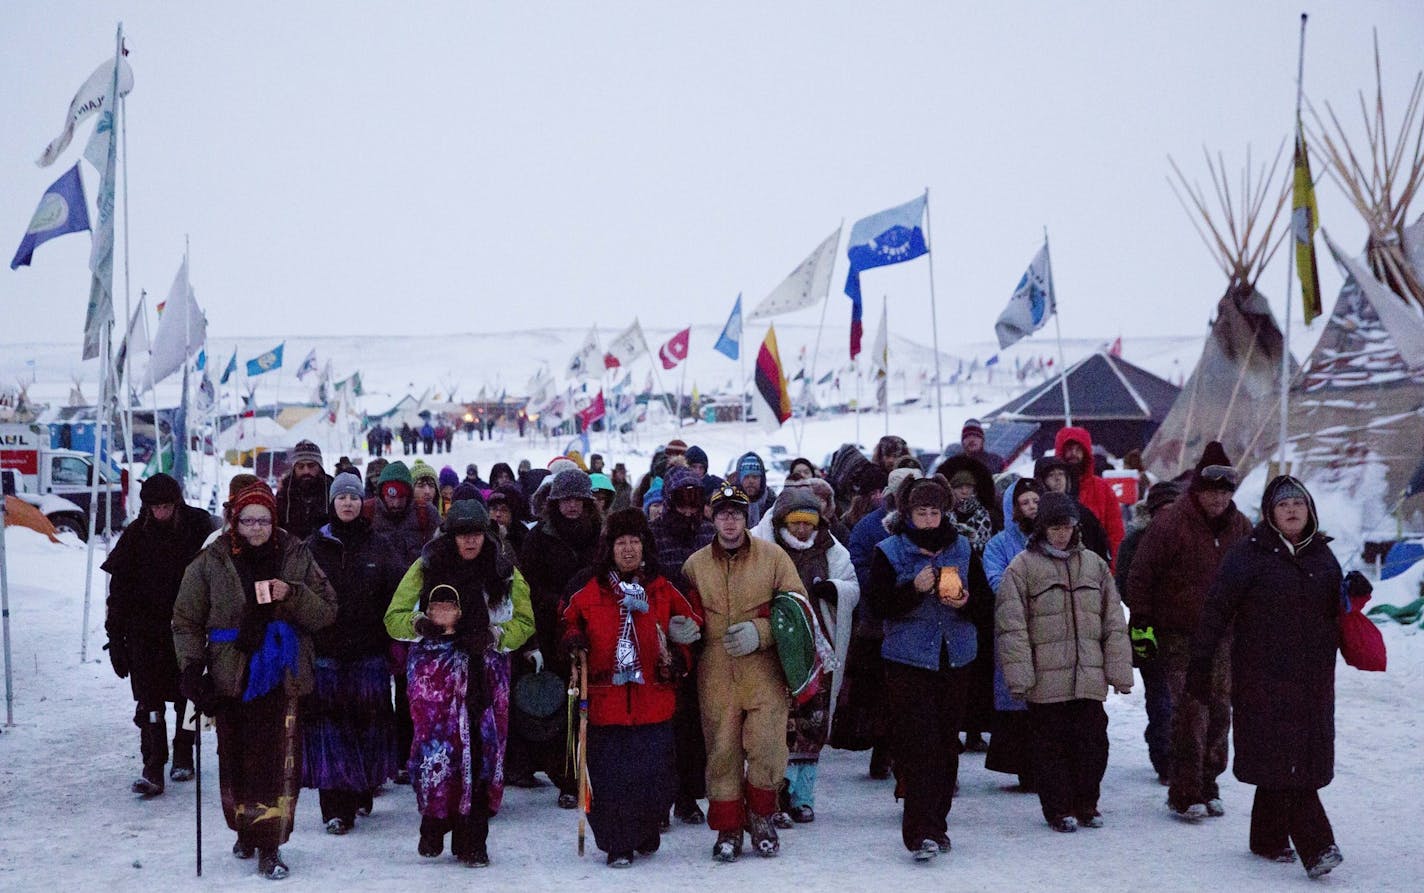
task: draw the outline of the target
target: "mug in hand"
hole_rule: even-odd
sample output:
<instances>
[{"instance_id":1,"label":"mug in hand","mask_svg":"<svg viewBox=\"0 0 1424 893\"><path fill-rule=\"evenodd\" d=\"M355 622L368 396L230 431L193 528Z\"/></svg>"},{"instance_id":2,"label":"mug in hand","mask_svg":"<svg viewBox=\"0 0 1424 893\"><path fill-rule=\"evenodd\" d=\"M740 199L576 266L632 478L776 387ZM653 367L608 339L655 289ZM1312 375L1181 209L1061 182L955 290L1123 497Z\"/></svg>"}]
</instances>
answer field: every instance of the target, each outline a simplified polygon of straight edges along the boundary
<instances>
[{"instance_id":1,"label":"mug in hand","mask_svg":"<svg viewBox=\"0 0 1424 893\"><path fill-rule=\"evenodd\" d=\"M271 580L259 580L254 583L255 592L257 604L270 604L272 601L272 593Z\"/></svg>"}]
</instances>

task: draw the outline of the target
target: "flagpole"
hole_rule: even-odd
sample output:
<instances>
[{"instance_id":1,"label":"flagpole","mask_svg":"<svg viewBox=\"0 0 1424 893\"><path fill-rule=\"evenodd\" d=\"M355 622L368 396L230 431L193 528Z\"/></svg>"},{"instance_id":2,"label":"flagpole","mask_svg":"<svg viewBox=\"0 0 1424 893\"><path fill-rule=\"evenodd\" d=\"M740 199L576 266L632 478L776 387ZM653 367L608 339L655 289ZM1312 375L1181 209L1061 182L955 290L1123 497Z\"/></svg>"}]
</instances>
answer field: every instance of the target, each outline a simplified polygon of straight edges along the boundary
<instances>
[{"instance_id":1,"label":"flagpole","mask_svg":"<svg viewBox=\"0 0 1424 893\"><path fill-rule=\"evenodd\" d=\"M1049 283L1049 292L1052 297L1056 339L1060 360L1060 382L1063 399L1065 427L1072 426L1071 406L1066 378L1067 369L1061 335L1060 315L1057 305L1057 298L1052 276L1051 254L1049 246L1046 224L1044 230L1045 245L1044 249Z\"/></svg>"},{"instance_id":2,"label":"flagpole","mask_svg":"<svg viewBox=\"0 0 1424 893\"><path fill-rule=\"evenodd\" d=\"M152 382L152 371L154 334L148 327L146 312L146 290L141 290L141 297L140 302L148 347L149 362L146 374L149 378L149 389L152 417L152 423L154 439L154 453L157 463L156 467L157 471L162 471L162 439L158 415L158 404L156 390L156 382Z\"/></svg>"},{"instance_id":3,"label":"flagpole","mask_svg":"<svg viewBox=\"0 0 1424 893\"><path fill-rule=\"evenodd\" d=\"M885 424L884 433L887 437L890 433L889 390L890 372L888 362L888 296L884 296L882 307L882 328L885 340L884 355L881 359L885 393L884 408Z\"/></svg>"},{"instance_id":4,"label":"flagpole","mask_svg":"<svg viewBox=\"0 0 1424 893\"><path fill-rule=\"evenodd\" d=\"M934 264L934 255L930 224L929 190L926 186L925 193L926 202L925 220L927 252L930 256L928 265L930 290L933 340L935 360L935 402L938 419L938 445L941 450L945 444L941 390L942 384L940 351L938 339L937 304L935 293L933 268Z\"/></svg>"},{"instance_id":5,"label":"flagpole","mask_svg":"<svg viewBox=\"0 0 1424 893\"><path fill-rule=\"evenodd\" d=\"M855 439L858 447L861 440L861 385L859 364L857 359L852 359L852 364L855 375L856 385L855 411L856 427Z\"/></svg>"},{"instance_id":6,"label":"flagpole","mask_svg":"<svg viewBox=\"0 0 1424 893\"><path fill-rule=\"evenodd\" d=\"M114 97L116 113L119 117L121 140L124 252L125 318L126 322L124 359L125 367L122 379L125 384L123 403L126 410L125 440L126 462L132 466L134 449L132 431L133 426L132 403L127 392L131 386L131 361L132 351L128 346L129 333L127 329L132 321L130 266L130 236L127 155L127 117L126 98L121 94ZM133 520L129 500L125 498L125 522ZM120 39L119 58L122 58L122 39Z\"/></svg>"},{"instance_id":7,"label":"flagpole","mask_svg":"<svg viewBox=\"0 0 1424 893\"><path fill-rule=\"evenodd\" d=\"M1280 407L1278 461L1278 474L1287 474L1286 455L1288 436L1290 369L1290 341L1293 297L1292 292L1296 254L1299 250L1299 236L1292 232L1292 253L1287 259L1287 281L1280 379ZM1295 121L1295 132L1298 152L1302 141L1300 114L1303 91L1303 67L1307 14L1302 12L1300 23ZM1307 238L1312 237L1307 226Z\"/></svg>"},{"instance_id":8,"label":"flagpole","mask_svg":"<svg viewBox=\"0 0 1424 893\"><path fill-rule=\"evenodd\" d=\"M811 370L805 386L808 394L814 399L814 390L816 379L816 368L824 325L829 303L829 296L831 289L831 283L834 277L828 277L826 293L823 299L823 305L814 345L811 363ZM805 419L803 415L801 427L797 437L797 452L801 452L801 440L804 433ZM844 225L844 216L837 230L837 249L840 244L840 235L843 231Z\"/></svg>"}]
</instances>

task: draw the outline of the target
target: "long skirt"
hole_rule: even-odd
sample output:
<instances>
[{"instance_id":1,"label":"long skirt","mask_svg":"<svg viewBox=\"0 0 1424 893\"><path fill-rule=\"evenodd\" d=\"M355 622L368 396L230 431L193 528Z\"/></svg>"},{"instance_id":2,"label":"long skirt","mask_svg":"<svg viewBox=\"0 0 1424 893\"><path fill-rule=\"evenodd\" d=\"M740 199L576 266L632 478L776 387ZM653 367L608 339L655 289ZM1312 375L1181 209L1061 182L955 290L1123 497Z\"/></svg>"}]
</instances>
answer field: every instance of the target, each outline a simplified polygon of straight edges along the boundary
<instances>
[{"instance_id":1,"label":"long skirt","mask_svg":"<svg viewBox=\"0 0 1424 893\"><path fill-rule=\"evenodd\" d=\"M660 822L667 817L677 790L672 722L632 726L610 725L589 726L587 756L591 796L589 819L598 849L609 853L627 853L658 839Z\"/></svg>"},{"instance_id":2,"label":"long skirt","mask_svg":"<svg viewBox=\"0 0 1424 893\"><path fill-rule=\"evenodd\" d=\"M421 816L441 819L470 814L479 783L483 759L479 723L472 721L467 705L468 678L470 663L468 655L449 641L424 640L411 645L408 666L408 693L414 733L408 771Z\"/></svg>"},{"instance_id":3,"label":"long skirt","mask_svg":"<svg viewBox=\"0 0 1424 893\"><path fill-rule=\"evenodd\" d=\"M481 777L487 788L490 814L496 814L501 806L505 783L505 754L508 740L511 667L511 655L491 649L485 652L485 666L490 703L481 716L480 727L483 755L481 766Z\"/></svg>"},{"instance_id":4,"label":"long skirt","mask_svg":"<svg viewBox=\"0 0 1424 893\"><path fill-rule=\"evenodd\" d=\"M316 659L314 692L303 702L301 714L303 735L302 787L368 793L395 776L397 765L395 719L389 694L391 677L385 655L346 660L323 658Z\"/></svg>"},{"instance_id":5,"label":"long skirt","mask_svg":"<svg viewBox=\"0 0 1424 893\"><path fill-rule=\"evenodd\" d=\"M298 719L298 698L280 686L251 702L238 702L216 718L220 793L226 822L244 844L261 849L274 849L286 842L290 836L300 787L301 735Z\"/></svg>"}]
</instances>

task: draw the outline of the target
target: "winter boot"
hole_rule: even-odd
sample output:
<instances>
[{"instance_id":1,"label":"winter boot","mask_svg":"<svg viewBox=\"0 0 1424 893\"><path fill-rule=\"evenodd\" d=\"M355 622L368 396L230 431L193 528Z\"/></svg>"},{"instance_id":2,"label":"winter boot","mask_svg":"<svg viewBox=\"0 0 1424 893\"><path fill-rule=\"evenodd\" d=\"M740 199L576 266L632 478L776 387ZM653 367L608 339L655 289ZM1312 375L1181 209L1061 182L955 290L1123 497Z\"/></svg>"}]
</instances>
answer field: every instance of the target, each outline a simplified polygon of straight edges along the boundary
<instances>
[{"instance_id":1,"label":"winter boot","mask_svg":"<svg viewBox=\"0 0 1424 893\"><path fill-rule=\"evenodd\" d=\"M607 855L606 864L612 868L627 868L632 866L633 862L633 853L629 852L611 852Z\"/></svg>"},{"instance_id":2,"label":"winter boot","mask_svg":"<svg viewBox=\"0 0 1424 893\"><path fill-rule=\"evenodd\" d=\"M747 812L747 828L750 834L753 851L759 856L766 858L774 857L779 854L779 841L776 828L770 816Z\"/></svg>"},{"instance_id":3,"label":"winter boot","mask_svg":"<svg viewBox=\"0 0 1424 893\"><path fill-rule=\"evenodd\" d=\"M141 776L132 783L131 791L145 798L151 798L162 794L165 788L162 763L157 766L145 766Z\"/></svg>"},{"instance_id":4,"label":"winter boot","mask_svg":"<svg viewBox=\"0 0 1424 893\"><path fill-rule=\"evenodd\" d=\"M927 862L932 860L940 854L940 849L936 842L930 839L923 839L918 848L913 851L913 857L916 862Z\"/></svg>"},{"instance_id":5,"label":"winter boot","mask_svg":"<svg viewBox=\"0 0 1424 893\"><path fill-rule=\"evenodd\" d=\"M660 847L660 835L655 834L635 847L638 854L646 856L657 852Z\"/></svg>"},{"instance_id":6,"label":"winter boot","mask_svg":"<svg viewBox=\"0 0 1424 893\"><path fill-rule=\"evenodd\" d=\"M1263 850L1252 848L1251 852L1256 855L1273 862L1282 863L1293 863L1298 859L1295 850L1288 846L1277 849L1269 850Z\"/></svg>"},{"instance_id":7,"label":"winter boot","mask_svg":"<svg viewBox=\"0 0 1424 893\"><path fill-rule=\"evenodd\" d=\"M1312 879L1317 879L1328 873L1343 862L1343 855L1336 844L1330 844L1314 860L1305 866L1308 877Z\"/></svg>"},{"instance_id":8,"label":"winter boot","mask_svg":"<svg viewBox=\"0 0 1424 893\"><path fill-rule=\"evenodd\" d=\"M1194 823L1206 818L1209 814L1208 807L1202 803L1195 803L1180 807L1174 806L1169 802L1168 806L1174 816L1186 822Z\"/></svg>"},{"instance_id":9,"label":"winter boot","mask_svg":"<svg viewBox=\"0 0 1424 893\"><path fill-rule=\"evenodd\" d=\"M1104 827L1104 822L1099 810L1093 809L1078 816L1078 821L1079 827L1097 829Z\"/></svg>"},{"instance_id":10,"label":"winter boot","mask_svg":"<svg viewBox=\"0 0 1424 893\"><path fill-rule=\"evenodd\" d=\"M741 853L743 844L742 831L720 831L712 852L712 856L715 861L725 863L732 863L738 860Z\"/></svg>"},{"instance_id":11,"label":"winter boot","mask_svg":"<svg viewBox=\"0 0 1424 893\"><path fill-rule=\"evenodd\" d=\"M1062 833L1075 833L1079 826L1077 818L1072 816L1058 816L1048 820L1048 824L1052 830Z\"/></svg>"},{"instance_id":12,"label":"winter boot","mask_svg":"<svg viewBox=\"0 0 1424 893\"><path fill-rule=\"evenodd\" d=\"M705 823L705 815L696 799L679 797L674 807L674 814L682 823L687 824L699 825Z\"/></svg>"},{"instance_id":13,"label":"winter boot","mask_svg":"<svg viewBox=\"0 0 1424 893\"><path fill-rule=\"evenodd\" d=\"M173 739L173 757L172 766L169 773L169 778L176 782L184 782L192 780L194 776L194 757L193 753L195 738L194 732L181 728L175 732Z\"/></svg>"},{"instance_id":14,"label":"winter boot","mask_svg":"<svg viewBox=\"0 0 1424 893\"><path fill-rule=\"evenodd\" d=\"M1209 817L1221 817L1225 815L1224 804L1220 798L1211 798L1206 801L1204 805Z\"/></svg>"},{"instance_id":15,"label":"winter boot","mask_svg":"<svg viewBox=\"0 0 1424 893\"><path fill-rule=\"evenodd\" d=\"M281 857L279 848L259 849L258 856L258 874L270 880L278 880L286 878L290 871Z\"/></svg>"},{"instance_id":16,"label":"winter boot","mask_svg":"<svg viewBox=\"0 0 1424 893\"><path fill-rule=\"evenodd\" d=\"M791 807L789 812L789 816L794 823L803 824L815 822L815 815L813 807L804 804Z\"/></svg>"}]
</instances>

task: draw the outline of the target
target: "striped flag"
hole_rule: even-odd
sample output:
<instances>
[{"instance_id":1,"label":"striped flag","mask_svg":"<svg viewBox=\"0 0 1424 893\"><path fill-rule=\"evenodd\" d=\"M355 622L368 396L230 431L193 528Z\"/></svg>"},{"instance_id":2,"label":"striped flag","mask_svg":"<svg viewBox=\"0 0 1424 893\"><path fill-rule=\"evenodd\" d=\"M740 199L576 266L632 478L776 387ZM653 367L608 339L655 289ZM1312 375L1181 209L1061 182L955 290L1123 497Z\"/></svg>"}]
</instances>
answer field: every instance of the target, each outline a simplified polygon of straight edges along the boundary
<instances>
[{"instance_id":1,"label":"striped flag","mask_svg":"<svg viewBox=\"0 0 1424 893\"><path fill-rule=\"evenodd\" d=\"M792 416L792 406L787 382L780 357L773 325L768 332L759 350L755 366L755 387L753 391L753 401L762 424L769 428L777 428Z\"/></svg>"},{"instance_id":2,"label":"striped flag","mask_svg":"<svg viewBox=\"0 0 1424 893\"><path fill-rule=\"evenodd\" d=\"M1292 229L1295 244L1294 251L1297 271L1301 284L1305 323L1308 325L1323 312L1318 270L1313 236L1319 224L1318 211L1303 132L1298 124L1294 155Z\"/></svg>"}]
</instances>

